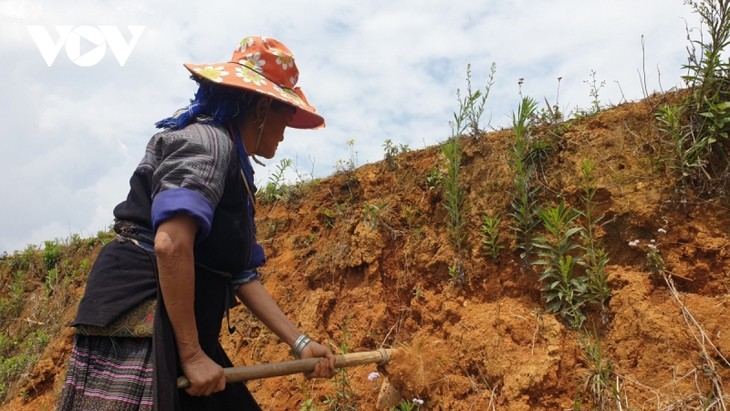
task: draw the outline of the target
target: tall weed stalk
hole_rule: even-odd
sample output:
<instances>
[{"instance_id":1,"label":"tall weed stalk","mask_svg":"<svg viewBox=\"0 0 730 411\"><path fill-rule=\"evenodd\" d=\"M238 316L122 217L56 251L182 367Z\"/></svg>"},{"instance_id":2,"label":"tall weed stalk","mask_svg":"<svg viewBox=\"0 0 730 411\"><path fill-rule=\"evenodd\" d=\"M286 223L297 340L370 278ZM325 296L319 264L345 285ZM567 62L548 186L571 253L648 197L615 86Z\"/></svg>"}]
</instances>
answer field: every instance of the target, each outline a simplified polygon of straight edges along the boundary
<instances>
[{"instance_id":1,"label":"tall weed stalk","mask_svg":"<svg viewBox=\"0 0 730 411\"><path fill-rule=\"evenodd\" d=\"M601 246L598 237L598 233L603 215L596 216L596 197L597 190L595 177L593 171L596 163L586 160L581 163L581 182L583 191L582 198L584 205L584 210L578 212L583 218L583 224L581 232L584 254L579 263L585 268L586 280L586 293L585 298L588 302L596 304L603 309L607 300L610 296L611 291L608 285L608 275L606 271L606 266L609 260L607 251Z\"/></svg>"},{"instance_id":2,"label":"tall weed stalk","mask_svg":"<svg viewBox=\"0 0 730 411\"><path fill-rule=\"evenodd\" d=\"M513 220L511 227L516 236L516 247L520 253L520 257L527 267L531 261L534 232L539 223L536 213L536 198L540 187L534 183L534 163L526 160L530 151L530 120L533 116L537 107L537 102L529 97L524 97L521 102L516 115L513 112L513 143L510 155L510 164L513 174L514 190L511 194L510 206L511 210L509 214Z\"/></svg>"},{"instance_id":3,"label":"tall weed stalk","mask_svg":"<svg viewBox=\"0 0 730 411\"><path fill-rule=\"evenodd\" d=\"M468 208L466 202L464 187L460 180L462 149L460 143L460 139L469 127L473 135L479 134L479 123L493 80L495 67L493 63L489 82L484 91L477 90L473 91L471 85L471 65L467 65L467 94L462 96L461 90L457 89L457 100L459 104L459 110L453 114L454 118L451 124L452 134L446 143L442 145L441 151L446 163L446 172L441 181L444 192L444 206L448 215L448 226L450 242L457 254L457 259L449 270L449 274L454 283L461 284L465 282L465 276L463 266L463 257L466 240L466 215Z\"/></svg>"}]
</instances>

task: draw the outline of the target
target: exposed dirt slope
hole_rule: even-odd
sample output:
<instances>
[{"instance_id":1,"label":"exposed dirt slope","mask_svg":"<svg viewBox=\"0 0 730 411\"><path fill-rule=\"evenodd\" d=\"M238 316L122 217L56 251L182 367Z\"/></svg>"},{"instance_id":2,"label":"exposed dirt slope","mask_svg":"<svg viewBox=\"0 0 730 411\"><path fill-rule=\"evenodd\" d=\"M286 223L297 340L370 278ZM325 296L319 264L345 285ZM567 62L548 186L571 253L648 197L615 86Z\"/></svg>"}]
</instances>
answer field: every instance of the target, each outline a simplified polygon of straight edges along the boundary
<instances>
[{"instance_id":1,"label":"exposed dirt slope","mask_svg":"<svg viewBox=\"0 0 730 411\"><path fill-rule=\"evenodd\" d=\"M265 410L299 410L309 398L317 409L332 409L325 402L348 396L339 409L376 409L382 384L388 384L406 400L417 396L425 401L424 410L540 410L617 408L628 409L698 409L713 390L725 392L725 404L730 406L730 258L730 212L726 203L709 199L680 206L674 185L659 160L663 151L652 113L657 104L673 96L665 95L621 106L569 123L539 177L545 185L540 194L547 203L564 197L571 206L580 207L579 163L586 159L595 160L601 213L606 215L601 240L611 259L608 268L612 295L605 311L589 311L588 328L598 333L604 362L612 365L610 380L619 396L598 404L590 389L596 363L588 359L577 332L546 311L535 271L523 268L510 243L509 194L513 181L507 160L511 134L507 129L464 140L463 177L469 203L468 252L464 264L468 284L459 287L449 281L449 268L455 256L449 244L441 188L429 188L426 175L443 163L437 147L416 151L312 183L286 201L258 205L258 232L270 258L262 274L267 288L283 307L309 334L332 345L337 350L366 351L384 347L399 348L399 355L380 369L382 376L371 382L367 378L376 366L349 368L347 385L330 381L307 381L300 375L248 382ZM62 326L73 314L83 281L76 280L61 294L64 302L43 302L42 285L28 286L29 301L58 306L59 321L42 356L33 369L12 387L14 396L1 410L51 409L61 386L72 333ZM239 306L231 315L237 332L221 337L235 363L245 365L289 359L287 349ZM479 224L485 213L501 213L505 250L497 264L485 256ZM653 239L658 246L678 293L675 297L663 279L653 278L646 267L647 244ZM27 320L31 309L27 308L17 321ZM639 238L639 247L629 247L628 242Z\"/></svg>"}]
</instances>

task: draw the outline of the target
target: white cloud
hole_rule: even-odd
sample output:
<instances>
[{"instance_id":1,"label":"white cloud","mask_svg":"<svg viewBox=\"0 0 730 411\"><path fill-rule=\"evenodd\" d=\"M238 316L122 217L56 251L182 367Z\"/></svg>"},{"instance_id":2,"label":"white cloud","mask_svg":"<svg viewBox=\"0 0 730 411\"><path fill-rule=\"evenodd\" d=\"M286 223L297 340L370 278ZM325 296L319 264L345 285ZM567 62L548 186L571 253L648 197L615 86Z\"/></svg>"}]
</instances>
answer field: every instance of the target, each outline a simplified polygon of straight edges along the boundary
<instances>
[{"instance_id":1,"label":"white cloud","mask_svg":"<svg viewBox=\"0 0 730 411\"><path fill-rule=\"evenodd\" d=\"M685 58L686 35L683 18L693 27L699 26L690 8L679 1L662 0L595 2L557 0L552 2L522 1L421 0L356 2L275 0L253 4L230 1L181 3L168 0L152 3L136 0L120 2L76 1L0 0L0 57L2 64L0 107L5 125L0 140L0 173L6 181L4 206L0 218L0 250L13 251L34 243L74 234L91 235L109 226L112 208L126 196L128 179L154 130L153 123L185 105L196 89L182 63L226 61L240 39L249 34L269 35L285 42L294 51L301 74L300 83L310 100L327 119L327 128L314 131L291 130L268 169L259 169L257 179L264 184L282 157L296 159L298 171L320 177L333 173L335 162L351 158L347 141L354 140L359 164L381 159L385 139L417 149L445 140L450 133L449 120L457 107L455 89L465 87L466 64L472 64L473 88L484 87L492 61L497 64L497 74L487 106L493 127L505 127L518 100L517 78L526 78L521 91L540 100L554 101L560 76L560 107L589 107L590 99L585 81L593 69L598 80L607 82L600 95L602 103L619 102L623 96L631 101L642 97L637 71L642 67L641 34L645 39L646 80L650 92L660 88L656 67L661 71L661 87L665 90L680 84L680 67ZM48 68L26 28L29 24L46 26L54 39L56 25L117 25L129 41L127 25L145 25L145 31L122 68L109 52L95 67L76 67L62 48L52 66Z\"/></svg>"}]
</instances>

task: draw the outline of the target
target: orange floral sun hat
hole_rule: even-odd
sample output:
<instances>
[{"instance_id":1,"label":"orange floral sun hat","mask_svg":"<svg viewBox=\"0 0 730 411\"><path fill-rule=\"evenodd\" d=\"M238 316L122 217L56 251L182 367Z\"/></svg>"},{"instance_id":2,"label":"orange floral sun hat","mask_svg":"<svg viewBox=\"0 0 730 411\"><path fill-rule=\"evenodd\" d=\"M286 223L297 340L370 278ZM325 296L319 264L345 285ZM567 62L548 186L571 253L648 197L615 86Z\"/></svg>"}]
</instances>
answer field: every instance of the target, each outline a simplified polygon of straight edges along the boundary
<instances>
[{"instance_id":1,"label":"orange floral sun hat","mask_svg":"<svg viewBox=\"0 0 730 411\"><path fill-rule=\"evenodd\" d=\"M272 38L257 36L251 36L243 39L232 55L231 61L222 63L204 64L183 64L194 76L212 81L222 85L248 90L269 96L296 108L296 112L288 126L303 129L312 129L324 126L324 119L316 113L316 109L310 105L300 87L296 87L299 75L292 53L284 44Z\"/></svg>"}]
</instances>

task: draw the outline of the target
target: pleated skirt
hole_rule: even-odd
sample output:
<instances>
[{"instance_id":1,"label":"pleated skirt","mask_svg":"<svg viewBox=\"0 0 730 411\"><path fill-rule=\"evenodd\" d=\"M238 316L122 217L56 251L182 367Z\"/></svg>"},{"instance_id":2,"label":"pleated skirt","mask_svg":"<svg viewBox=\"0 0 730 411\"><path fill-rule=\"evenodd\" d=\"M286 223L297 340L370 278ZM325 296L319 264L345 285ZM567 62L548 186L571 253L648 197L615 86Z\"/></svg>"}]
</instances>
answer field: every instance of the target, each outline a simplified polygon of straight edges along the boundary
<instances>
[{"instance_id":1,"label":"pleated skirt","mask_svg":"<svg viewBox=\"0 0 730 411\"><path fill-rule=\"evenodd\" d=\"M152 342L151 338L89 336L77 334L68 365L66 378L57 410L62 411L112 411L145 411L153 409L153 385Z\"/></svg>"}]
</instances>

